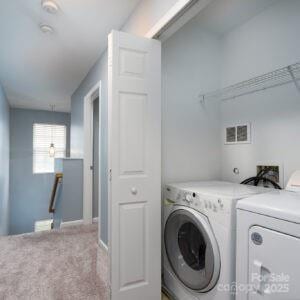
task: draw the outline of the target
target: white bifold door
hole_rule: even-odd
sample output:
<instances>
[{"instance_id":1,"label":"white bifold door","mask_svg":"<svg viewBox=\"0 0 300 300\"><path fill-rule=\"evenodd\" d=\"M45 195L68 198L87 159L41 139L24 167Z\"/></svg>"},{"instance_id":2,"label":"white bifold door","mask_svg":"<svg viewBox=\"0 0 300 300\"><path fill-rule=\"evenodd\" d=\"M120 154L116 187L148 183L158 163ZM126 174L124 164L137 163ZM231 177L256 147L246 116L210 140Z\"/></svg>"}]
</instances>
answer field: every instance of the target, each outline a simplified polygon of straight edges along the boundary
<instances>
[{"instance_id":1,"label":"white bifold door","mask_svg":"<svg viewBox=\"0 0 300 300\"><path fill-rule=\"evenodd\" d=\"M161 275L161 45L159 41L138 37L122 32L114 31L109 35L108 58L108 107L109 119L108 123L109 137L109 165L110 175L109 198L109 247L111 267L111 300L150 300L160 299Z\"/></svg>"}]
</instances>

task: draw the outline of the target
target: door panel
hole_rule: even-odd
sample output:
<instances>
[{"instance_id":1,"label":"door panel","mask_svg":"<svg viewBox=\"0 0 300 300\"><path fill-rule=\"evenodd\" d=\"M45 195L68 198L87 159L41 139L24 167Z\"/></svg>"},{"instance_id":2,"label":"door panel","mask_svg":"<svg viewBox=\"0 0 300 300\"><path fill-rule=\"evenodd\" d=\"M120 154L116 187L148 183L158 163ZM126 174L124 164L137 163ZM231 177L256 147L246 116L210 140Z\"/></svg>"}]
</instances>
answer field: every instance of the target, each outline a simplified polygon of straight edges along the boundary
<instances>
[{"instance_id":1,"label":"door panel","mask_svg":"<svg viewBox=\"0 0 300 300\"><path fill-rule=\"evenodd\" d=\"M146 104L147 98L145 94L120 93L120 164L120 171L121 175L132 175L145 173L145 141L147 138L146 124Z\"/></svg>"},{"instance_id":2,"label":"door panel","mask_svg":"<svg viewBox=\"0 0 300 300\"><path fill-rule=\"evenodd\" d=\"M121 283L120 285L122 289L133 285L146 283L146 270L147 266L145 265L146 249L145 240L146 242L146 208L144 203L134 203L132 204L122 204L120 207L120 223L122 226L120 229L120 236L121 240L120 245L120 269Z\"/></svg>"},{"instance_id":3,"label":"door panel","mask_svg":"<svg viewBox=\"0 0 300 300\"><path fill-rule=\"evenodd\" d=\"M142 79L145 79L146 59L146 52L137 51L133 49L130 49L120 48L120 74L121 76L134 77Z\"/></svg>"},{"instance_id":4,"label":"door panel","mask_svg":"<svg viewBox=\"0 0 300 300\"><path fill-rule=\"evenodd\" d=\"M161 223L161 66L161 47L160 42L135 36L125 33L114 31L109 36L108 58L109 66L109 77L108 81L109 91L109 167L111 171L109 225L110 238L109 245L111 264L111 295L113 300L160 299L161 277L161 247L160 243Z\"/></svg>"},{"instance_id":5,"label":"door panel","mask_svg":"<svg viewBox=\"0 0 300 300\"><path fill-rule=\"evenodd\" d=\"M300 291L299 285L300 271L299 257L300 249L300 239L295 237L272 230L258 226L252 226L249 231L249 282L254 285L254 292L249 294L249 299L254 300L267 299L278 300L292 300L299 299Z\"/></svg>"}]
</instances>

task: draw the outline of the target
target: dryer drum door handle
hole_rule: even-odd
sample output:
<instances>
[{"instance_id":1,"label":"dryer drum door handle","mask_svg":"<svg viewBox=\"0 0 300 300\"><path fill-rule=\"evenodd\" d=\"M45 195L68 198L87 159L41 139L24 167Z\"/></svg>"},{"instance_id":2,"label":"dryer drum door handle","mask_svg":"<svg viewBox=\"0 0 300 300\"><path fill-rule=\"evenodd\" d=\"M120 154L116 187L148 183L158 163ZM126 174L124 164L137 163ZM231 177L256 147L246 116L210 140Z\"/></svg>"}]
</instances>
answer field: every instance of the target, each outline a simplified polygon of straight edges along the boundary
<instances>
[{"instance_id":1,"label":"dryer drum door handle","mask_svg":"<svg viewBox=\"0 0 300 300\"><path fill-rule=\"evenodd\" d=\"M254 283L254 288L258 294L262 295L265 294L270 294L269 283L270 276L271 274L270 270L263 266L262 262L258 261L259 260L254 260L253 265L252 273L251 275L252 283Z\"/></svg>"}]
</instances>

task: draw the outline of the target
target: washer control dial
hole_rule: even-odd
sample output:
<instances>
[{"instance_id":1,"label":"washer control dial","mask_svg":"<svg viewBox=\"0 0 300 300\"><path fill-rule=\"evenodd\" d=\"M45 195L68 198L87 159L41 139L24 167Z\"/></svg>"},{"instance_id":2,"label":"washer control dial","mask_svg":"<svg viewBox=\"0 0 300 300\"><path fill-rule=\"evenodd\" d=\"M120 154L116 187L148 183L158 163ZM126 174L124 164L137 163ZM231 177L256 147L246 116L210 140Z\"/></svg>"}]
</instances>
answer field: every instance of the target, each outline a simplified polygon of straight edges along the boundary
<instances>
[{"instance_id":1,"label":"washer control dial","mask_svg":"<svg viewBox=\"0 0 300 300\"><path fill-rule=\"evenodd\" d=\"M189 204L191 204L193 202L193 198L192 195L188 194L186 194L185 199L185 201Z\"/></svg>"}]
</instances>

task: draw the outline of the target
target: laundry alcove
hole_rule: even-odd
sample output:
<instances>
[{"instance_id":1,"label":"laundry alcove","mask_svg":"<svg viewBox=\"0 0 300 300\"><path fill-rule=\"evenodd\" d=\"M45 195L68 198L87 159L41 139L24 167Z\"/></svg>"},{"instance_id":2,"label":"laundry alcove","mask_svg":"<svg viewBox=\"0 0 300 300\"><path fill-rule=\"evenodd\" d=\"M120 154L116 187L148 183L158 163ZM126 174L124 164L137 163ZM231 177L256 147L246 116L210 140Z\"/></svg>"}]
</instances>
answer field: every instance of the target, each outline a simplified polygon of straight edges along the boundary
<instances>
[{"instance_id":1,"label":"laundry alcove","mask_svg":"<svg viewBox=\"0 0 300 300\"><path fill-rule=\"evenodd\" d=\"M280 184L284 185L294 170L300 167L297 155L300 149L300 144L296 134L300 129L300 94L295 82L299 85L298 63L300 59L299 50L299 41L295 38L300 22L300 3L296 1L226 1L212 1L195 17L162 44L163 105L162 146L163 182L218 179L239 182L256 174L256 166L260 164L278 165L282 174ZM227 127L241 125L249 124L251 133L250 142L241 144L226 144L224 135ZM236 167L239 172L232 172Z\"/></svg>"}]
</instances>

